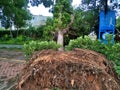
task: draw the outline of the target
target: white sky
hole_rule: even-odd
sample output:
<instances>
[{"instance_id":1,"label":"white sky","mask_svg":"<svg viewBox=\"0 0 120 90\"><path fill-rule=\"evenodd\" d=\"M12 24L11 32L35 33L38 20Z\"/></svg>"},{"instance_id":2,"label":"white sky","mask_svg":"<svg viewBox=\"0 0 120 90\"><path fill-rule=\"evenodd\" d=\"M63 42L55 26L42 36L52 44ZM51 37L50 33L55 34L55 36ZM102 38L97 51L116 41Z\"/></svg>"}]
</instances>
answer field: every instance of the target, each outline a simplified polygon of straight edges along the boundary
<instances>
[{"instance_id":1,"label":"white sky","mask_svg":"<svg viewBox=\"0 0 120 90\"><path fill-rule=\"evenodd\" d=\"M44 4L40 4L37 8L37 6L32 7L31 5L30 8L28 8L33 15L39 15L48 16L52 16L52 13L49 13L49 8L46 8L42 5ZM73 0L72 6L73 5L75 7L81 3L81 0Z\"/></svg>"}]
</instances>

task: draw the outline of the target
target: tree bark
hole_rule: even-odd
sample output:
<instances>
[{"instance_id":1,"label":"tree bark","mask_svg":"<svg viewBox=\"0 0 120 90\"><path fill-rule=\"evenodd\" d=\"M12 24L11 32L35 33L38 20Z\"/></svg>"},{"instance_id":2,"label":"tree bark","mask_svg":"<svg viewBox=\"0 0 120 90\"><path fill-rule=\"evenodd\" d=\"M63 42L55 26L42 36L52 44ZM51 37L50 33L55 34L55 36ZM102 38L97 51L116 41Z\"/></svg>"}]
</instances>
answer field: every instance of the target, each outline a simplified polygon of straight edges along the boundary
<instances>
[{"instance_id":1,"label":"tree bark","mask_svg":"<svg viewBox=\"0 0 120 90\"><path fill-rule=\"evenodd\" d=\"M58 32L57 43L58 44L62 46L57 50L62 51L64 50L63 46L64 42L64 38L63 33L60 29Z\"/></svg>"},{"instance_id":2,"label":"tree bark","mask_svg":"<svg viewBox=\"0 0 120 90\"><path fill-rule=\"evenodd\" d=\"M10 28L10 37L13 38L13 34Z\"/></svg>"},{"instance_id":3,"label":"tree bark","mask_svg":"<svg viewBox=\"0 0 120 90\"><path fill-rule=\"evenodd\" d=\"M63 47L64 43L64 34L67 33L68 29L69 30L71 24L72 26L73 20L74 22L74 17L76 15L74 15L72 16L71 17L71 21L66 27L66 28L61 30L59 26L57 29L58 33L57 40L57 44L61 45L61 47L57 50L61 51L64 51L64 45ZM59 20L61 20L61 12L60 15Z\"/></svg>"},{"instance_id":4,"label":"tree bark","mask_svg":"<svg viewBox=\"0 0 120 90\"><path fill-rule=\"evenodd\" d=\"M60 11L58 15L60 15L58 17L58 21L61 23L58 23L58 28L57 26L56 30L58 33L57 40L57 44L61 45L61 47L57 50L62 51L65 49L63 48L64 42L64 34L67 33L67 32L72 24L74 20L74 15L75 17L74 13L72 16L71 14L71 22L65 27L67 28L62 29L62 22L61 24L62 20L62 9L60 9Z\"/></svg>"}]
</instances>

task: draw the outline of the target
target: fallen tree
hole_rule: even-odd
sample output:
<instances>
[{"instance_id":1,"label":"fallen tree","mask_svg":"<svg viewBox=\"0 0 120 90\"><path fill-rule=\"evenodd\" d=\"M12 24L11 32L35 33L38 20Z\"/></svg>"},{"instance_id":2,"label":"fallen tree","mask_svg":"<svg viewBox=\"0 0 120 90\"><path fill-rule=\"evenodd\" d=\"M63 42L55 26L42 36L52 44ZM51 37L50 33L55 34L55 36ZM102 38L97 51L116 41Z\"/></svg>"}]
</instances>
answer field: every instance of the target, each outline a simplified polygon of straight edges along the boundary
<instances>
[{"instance_id":1,"label":"fallen tree","mask_svg":"<svg viewBox=\"0 0 120 90\"><path fill-rule=\"evenodd\" d=\"M82 49L75 49L72 51L65 51L67 52L49 50L45 50L37 52L35 52L31 58L31 60L26 65L21 74L21 76L17 88L20 90L53 90L54 88L58 88L61 90L104 90L120 90L120 84L112 65L103 55L90 50Z\"/></svg>"}]
</instances>

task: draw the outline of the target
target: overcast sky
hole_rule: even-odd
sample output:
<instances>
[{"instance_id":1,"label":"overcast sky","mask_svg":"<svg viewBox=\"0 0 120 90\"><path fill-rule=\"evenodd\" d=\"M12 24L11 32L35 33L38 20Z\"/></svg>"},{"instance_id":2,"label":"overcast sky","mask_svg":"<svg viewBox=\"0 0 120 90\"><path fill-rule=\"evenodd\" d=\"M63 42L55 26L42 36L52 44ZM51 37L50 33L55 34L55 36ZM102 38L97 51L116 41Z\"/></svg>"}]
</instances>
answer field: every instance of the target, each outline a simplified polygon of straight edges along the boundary
<instances>
[{"instance_id":1,"label":"overcast sky","mask_svg":"<svg viewBox=\"0 0 120 90\"><path fill-rule=\"evenodd\" d=\"M47 12L49 11L49 8L45 8L42 4L37 7L37 6L32 7L31 5L29 9L32 14L35 15L39 15L48 16L52 16L52 13ZM72 5L75 6L76 6L80 4L81 0L73 0L73 1Z\"/></svg>"}]
</instances>

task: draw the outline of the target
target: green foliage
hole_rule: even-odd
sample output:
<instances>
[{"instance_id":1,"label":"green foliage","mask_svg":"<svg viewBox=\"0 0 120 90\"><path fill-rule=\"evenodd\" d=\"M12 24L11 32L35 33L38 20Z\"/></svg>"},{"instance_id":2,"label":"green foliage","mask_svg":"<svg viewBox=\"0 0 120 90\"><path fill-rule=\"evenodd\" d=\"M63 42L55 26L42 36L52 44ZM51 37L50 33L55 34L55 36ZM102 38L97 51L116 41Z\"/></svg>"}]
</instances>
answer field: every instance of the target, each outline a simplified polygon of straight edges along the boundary
<instances>
[{"instance_id":1,"label":"green foliage","mask_svg":"<svg viewBox=\"0 0 120 90\"><path fill-rule=\"evenodd\" d=\"M11 38L15 37L14 38L20 35L26 36L24 32L27 31L25 29L15 30L8 30L4 29L6 30L0 30L0 37L4 37L6 35L10 36Z\"/></svg>"},{"instance_id":2,"label":"green foliage","mask_svg":"<svg viewBox=\"0 0 120 90\"><path fill-rule=\"evenodd\" d=\"M6 34L1 38L1 40L5 40L5 41L10 39L11 38L10 35Z\"/></svg>"},{"instance_id":3,"label":"green foliage","mask_svg":"<svg viewBox=\"0 0 120 90\"><path fill-rule=\"evenodd\" d=\"M71 20L71 14L73 14L73 9L71 3L71 1L69 0L56 0L56 4L54 5L53 16L54 16L53 21L53 27L61 29L67 28L66 27L69 23Z\"/></svg>"},{"instance_id":4,"label":"green foliage","mask_svg":"<svg viewBox=\"0 0 120 90\"><path fill-rule=\"evenodd\" d=\"M33 38L37 37L36 36L37 30L37 28L33 27L28 28L25 32L26 36Z\"/></svg>"},{"instance_id":5,"label":"green foliage","mask_svg":"<svg viewBox=\"0 0 120 90\"><path fill-rule=\"evenodd\" d=\"M16 40L14 41L19 42L25 42L31 40L31 38L21 35L20 35L14 39Z\"/></svg>"},{"instance_id":6,"label":"green foliage","mask_svg":"<svg viewBox=\"0 0 120 90\"><path fill-rule=\"evenodd\" d=\"M31 18L30 12L27 10L27 4L28 4L27 0L3 0L5 1L1 1L0 4L0 9L2 13L1 12L0 17L2 24L2 26L6 28L10 28L12 26L13 22L16 28L20 28L26 26L26 20L30 20Z\"/></svg>"},{"instance_id":7,"label":"green foliage","mask_svg":"<svg viewBox=\"0 0 120 90\"><path fill-rule=\"evenodd\" d=\"M31 27L26 30L25 29L23 34L28 37L29 37L35 40L48 40L44 37L50 38L49 35L49 34L45 34L45 32L49 33L48 32L50 31L47 31L48 29L50 28L46 29L47 28L47 24L46 26L44 25L37 27Z\"/></svg>"},{"instance_id":8,"label":"green foliage","mask_svg":"<svg viewBox=\"0 0 120 90\"><path fill-rule=\"evenodd\" d=\"M51 90L62 90L60 88L56 87Z\"/></svg>"},{"instance_id":9,"label":"green foliage","mask_svg":"<svg viewBox=\"0 0 120 90\"><path fill-rule=\"evenodd\" d=\"M43 38L48 41L52 39L53 37L52 32L56 31L55 30L55 28L53 24L53 18L47 18L46 25L43 31Z\"/></svg>"},{"instance_id":10,"label":"green foliage","mask_svg":"<svg viewBox=\"0 0 120 90\"><path fill-rule=\"evenodd\" d=\"M21 35L19 35L19 36L15 38L11 38L10 36L6 34L6 35L3 36L0 40L0 44L20 44L20 45L24 44L24 43L29 41L33 39L32 38Z\"/></svg>"},{"instance_id":11,"label":"green foliage","mask_svg":"<svg viewBox=\"0 0 120 90\"><path fill-rule=\"evenodd\" d=\"M76 8L75 13L75 19L73 25L72 24L71 29L73 29L76 34L76 36L80 36L87 35L90 31L90 23L91 22L87 21L87 17L85 16L85 12L81 11L83 10L77 10ZM86 14L89 15L89 13ZM83 17L84 15L84 19ZM85 19L86 17L86 21ZM92 21L92 20L91 19L91 21Z\"/></svg>"},{"instance_id":12,"label":"green foliage","mask_svg":"<svg viewBox=\"0 0 120 90\"><path fill-rule=\"evenodd\" d=\"M118 75L120 76L120 66L116 66L116 64L114 67Z\"/></svg>"},{"instance_id":13,"label":"green foliage","mask_svg":"<svg viewBox=\"0 0 120 90\"><path fill-rule=\"evenodd\" d=\"M93 9L99 8L100 10L103 9L105 10L110 9L117 9L115 8L119 9L120 8L119 5L120 5L119 0L114 1L116 0L82 0L81 1L83 5L81 8L88 10ZM108 6L107 3L108 5L108 1L110 1L111 4L112 2L112 4ZM96 4L96 2L97 2L97 3Z\"/></svg>"},{"instance_id":14,"label":"green foliage","mask_svg":"<svg viewBox=\"0 0 120 90\"><path fill-rule=\"evenodd\" d=\"M59 35L58 31L61 31L62 33L62 30L65 30L66 33L66 28L69 28L71 24L70 25L73 16L73 9L71 4L71 0L56 0L54 5L53 6L53 18L48 18L46 25L46 26L43 33L45 40L49 40L48 41L50 40L55 38L53 37L59 38L57 36L58 33ZM58 42L65 42L61 40L61 41ZM63 34L65 34L64 32ZM60 39L56 39L58 40ZM61 46L63 46L62 44Z\"/></svg>"},{"instance_id":15,"label":"green foliage","mask_svg":"<svg viewBox=\"0 0 120 90\"><path fill-rule=\"evenodd\" d=\"M119 29L120 29L120 17L116 19L116 28Z\"/></svg>"},{"instance_id":16,"label":"green foliage","mask_svg":"<svg viewBox=\"0 0 120 90\"><path fill-rule=\"evenodd\" d=\"M107 58L107 59L112 61L114 64L115 69L119 76L120 76L120 43L111 44L113 43L104 44L97 40L96 41L92 41L89 37L85 36L84 38L80 37L74 40L70 40L69 44L66 48L66 50L71 50L75 48L81 48L93 50L100 53L104 54Z\"/></svg>"},{"instance_id":17,"label":"green foliage","mask_svg":"<svg viewBox=\"0 0 120 90\"><path fill-rule=\"evenodd\" d=\"M70 40L69 44L68 45L66 48L68 50L72 50L74 48L79 48L92 49L93 48L92 45L97 44L100 42L93 43L96 41L92 41L88 36L84 36L84 38L82 37L78 37L78 38L74 40Z\"/></svg>"},{"instance_id":18,"label":"green foliage","mask_svg":"<svg viewBox=\"0 0 120 90\"><path fill-rule=\"evenodd\" d=\"M4 27L0 27L0 31L2 31L6 29Z\"/></svg>"},{"instance_id":19,"label":"green foliage","mask_svg":"<svg viewBox=\"0 0 120 90\"><path fill-rule=\"evenodd\" d=\"M39 6L37 5L44 3L42 4L46 7L50 7L52 4L53 6L54 0L30 0L31 5L34 6Z\"/></svg>"},{"instance_id":20,"label":"green foliage","mask_svg":"<svg viewBox=\"0 0 120 90\"><path fill-rule=\"evenodd\" d=\"M120 17L116 19L116 26L117 34L120 35Z\"/></svg>"},{"instance_id":21,"label":"green foliage","mask_svg":"<svg viewBox=\"0 0 120 90\"><path fill-rule=\"evenodd\" d=\"M40 41L42 42L36 41L31 41L29 42L25 44L24 43L23 51L24 51L27 58L29 58L29 55L30 57L33 52L45 49L50 49L57 50L60 46L61 45L57 45L56 42L52 41L46 42L48 41Z\"/></svg>"},{"instance_id":22,"label":"green foliage","mask_svg":"<svg viewBox=\"0 0 120 90\"><path fill-rule=\"evenodd\" d=\"M93 10L89 11L85 11L79 8L78 8L74 10L75 16L74 22L70 28L71 29L73 30L70 30L72 36L73 32L75 37L76 35L77 37L80 36L88 35L91 31L95 31L99 29L97 28L98 22L98 17L99 13L98 15L97 10L96 12Z\"/></svg>"}]
</instances>

